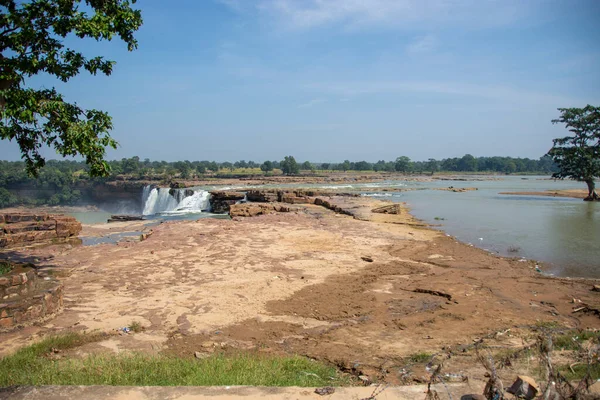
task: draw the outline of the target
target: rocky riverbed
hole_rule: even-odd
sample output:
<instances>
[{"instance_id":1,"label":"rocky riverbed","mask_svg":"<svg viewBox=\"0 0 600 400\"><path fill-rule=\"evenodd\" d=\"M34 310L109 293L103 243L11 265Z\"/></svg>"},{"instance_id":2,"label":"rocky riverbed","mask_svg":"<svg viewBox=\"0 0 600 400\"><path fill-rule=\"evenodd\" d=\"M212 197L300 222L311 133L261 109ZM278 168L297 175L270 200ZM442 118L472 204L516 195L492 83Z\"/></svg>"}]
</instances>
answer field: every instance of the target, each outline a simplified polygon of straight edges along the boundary
<instances>
[{"instance_id":1,"label":"rocky riverbed","mask_svg":"<svg viewBox=\"0 0 600 400\"><path fill-rule=\"evenodd\" d=\"M369 198L348 196L310 197L307 204L262 203L272 208L268 213L246 213L257 216L162 223L152 228L152 235L139 240L93 246L51 246L26 250L26 256L37 261L44 271L50 271L64 284L64 311L51 322L0 335L0 353L7 354L41 336L73 330L117 330L137 320L144 328L144 333L117 336L79 349L79 354L138 350L152 353L165 352L188 358L221 351L261 351L278 354L299 354L333 363L341 369L373 379L404 382L403 359L417 352L435 353L466 348L484 337L501 346L518 346L543 324L600 329L600 319L593 313L573 312L581 303L592 306L600 303L599 293L590 290L596 281L552 278L539 273L534 261L501 258L461 243L413 218L402 205L394 205ZM446 372L461 375L468 369L459 356L446 362ZM140 222L110 224L110 231L139 229ZM102 225L86 231L100 233Z\"/></svg>"}]
</instances>

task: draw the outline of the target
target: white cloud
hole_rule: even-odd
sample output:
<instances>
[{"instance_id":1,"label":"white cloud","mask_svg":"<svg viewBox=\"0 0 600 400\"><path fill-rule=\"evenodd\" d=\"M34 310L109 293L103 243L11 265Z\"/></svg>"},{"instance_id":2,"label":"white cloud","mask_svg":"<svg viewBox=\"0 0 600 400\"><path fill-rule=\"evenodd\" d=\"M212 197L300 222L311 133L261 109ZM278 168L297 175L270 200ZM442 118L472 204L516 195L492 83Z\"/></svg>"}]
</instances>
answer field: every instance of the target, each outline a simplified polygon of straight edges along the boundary
<instances>
[{"instance_id":1,"label":"white cloud","mask_svg":"<svg viewBox=\"0 0 600 400\"><path fill-rule=\"evenodd\" d=\"M326 102L326 100L321 98L316 98L304 103L299 105L298 108L309 108L322 103Z\"/></svg>"},{"instance_id":2,"label":"white cloud","mask_svg":"<svg viewBox=\"0 0 600 400\"><path fill-rule=\"evenodd\" d=\"M427 35L425 36L417 37L414 41L407 46L407 51L410 53L424 53L429 52L437 48L439 44L438 40L435 36L431 35Z\"/></svg>"},{"instance_id":3,"label":"white cloud","mask_svg":"<svg viewBox=\"0 0 600 400\"><path fill-rule=\"evenodd\" d=\"M535 92L504 85L488 85L468 83L437 81L410 81L394 80L392 81L352 81L317 83L307 84L305 88L329 95L346 96L353 96L392 93L423 93L443 95L462 96L469 98L475 98L499 101L516 105L543 105L557 107L567 104L584 104L583 99L577 99L565 96Z\"/></svg>"},{"instance_id":4,"label":"white cloud","mask_svg":"<svg viewBox=\"0 0 600 400\"><path fill-rule=\"evenodd\" d=\"M530 8L538 4L541 0L533 0L526 2L519 0L243 0L216 0L238 12L257 12L267 16L283 27L295 29L306 29L331 24L338 24L349 28L374 27L424 27L428 28L451 24L459 24L471 27L480 27L499 26L512 23L524 17Z\"/></svg>"}]
</instances>

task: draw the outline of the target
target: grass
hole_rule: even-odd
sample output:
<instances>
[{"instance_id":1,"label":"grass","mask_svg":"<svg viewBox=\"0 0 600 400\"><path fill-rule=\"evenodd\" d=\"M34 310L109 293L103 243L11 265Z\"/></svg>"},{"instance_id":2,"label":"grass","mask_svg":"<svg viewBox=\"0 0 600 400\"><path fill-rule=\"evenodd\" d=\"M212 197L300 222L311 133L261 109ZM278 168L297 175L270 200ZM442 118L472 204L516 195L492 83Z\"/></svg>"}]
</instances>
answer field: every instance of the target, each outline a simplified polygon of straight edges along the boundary
<instances>
[{"instance_id":1,"label":"grass","mask_svg":"<svg viewBox=\"0 0 600 400\"><path fill-rule=\"evenodd\" d=\"M600 332L584 331L575 331L560 335L553 338L553 345L554 349L559 350L579 350L582 344L587 341L591 339L597 342L600 341Z\"/></svg>"},{"instance_id":2,"label":"grass","mask_svg":"<svg viewBox=\"0 0 600 400\"><path fill-rule=\"evenodd\" d=\"M409 356L409 360L412 362L417 363L428 362L431 358L433 356L431 353L425 352L418 352L420 353L415 353Z\"/></svg>"},{"instance_id":3,"label":"grass","mask_svg":"<svg viewBox=\"0 0 600 400\"><path fill-rule=\"evenodd\" d=\"M4 262L0 262L0 275L3 275L9 273L13 268L13 267L10 263Z\"/></svg>"},{"instance_id":4,"label":"grass","mask_svg":"<svg viewBox=\"0 0 600 400\"><path fill-rule=\"evenodd\" d=\"M442 217L435 217L434 220L439 221L443 221L446 219Z\"/></svg>"},{"instance_id":5,"label":"grass","mask_svg":"<svg viewBox=\"0 0 600 400\"><path fill-rule=\"evenodd\" d=\"M585 377L588 370L588 366L586 363L584 363L569 366L567 365L559 367L559 370L564 377L569 381L577 381L582 379ZM590 371L590 376L593 382L600 379L600 363L597 362L589 365Z\"/></svg>"},{"instance_id":6,"label":"grass","mask_svg":"<svg viewBox=\"0 0 600 400\"><path fill-rule=\"evenodd\" d=\"M287 357L264 356L259 354L217 355L204 359L186 359L162 355L154 356L137 353L112 355L92 355L79 359L56 359L50 355L61 350L75 347L91 341L100 340L100 336L73 334L48 338L38 343L22 349L15 353L0 360L0 387L15 385L74 385L177 386L240 385L288 386L315 386L349 384L349 380L339 375L335 368L299 356Z\"/></svg>"}]
</instances>

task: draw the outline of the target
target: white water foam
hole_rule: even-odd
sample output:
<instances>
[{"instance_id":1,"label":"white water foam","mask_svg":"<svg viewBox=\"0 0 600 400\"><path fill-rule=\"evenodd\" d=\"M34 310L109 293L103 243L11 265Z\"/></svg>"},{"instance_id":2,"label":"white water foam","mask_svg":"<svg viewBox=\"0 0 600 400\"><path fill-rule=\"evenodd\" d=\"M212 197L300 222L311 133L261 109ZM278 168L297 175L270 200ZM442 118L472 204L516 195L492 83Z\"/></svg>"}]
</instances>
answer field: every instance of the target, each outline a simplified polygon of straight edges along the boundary
<instances>
[{"instance_id":1,"label":"white water foam","mask_svg":"<svg viewBox=\"0 0 600 400\"><path fill-rule=\"evenodd\" d=\"M143 215L168 214L176 214L199 213L210 210L210 193L204 190L160 188L149 186L145 186L143 192ZM189 191L193 191L191 195L186 196L186 191L189 195Z\"/></svg>"}]
</instances>

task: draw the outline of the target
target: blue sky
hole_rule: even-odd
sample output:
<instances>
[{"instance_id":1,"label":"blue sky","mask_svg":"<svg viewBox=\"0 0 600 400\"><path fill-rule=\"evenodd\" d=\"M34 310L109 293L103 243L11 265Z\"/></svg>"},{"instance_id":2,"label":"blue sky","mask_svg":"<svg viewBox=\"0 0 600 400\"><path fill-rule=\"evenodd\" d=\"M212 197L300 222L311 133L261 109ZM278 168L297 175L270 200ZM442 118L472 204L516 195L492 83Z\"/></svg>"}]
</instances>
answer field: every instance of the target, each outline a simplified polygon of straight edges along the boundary
<instances>
[{"instance_id":1,"label":"blue sky","mask_svg":"<svg viewBox=\"0 0 600 400\"><path fill-rule=\"evenodd\" d=\"M600 104L600 1L525 0L177 0L139 0L136 6L142 10L144 24L138 33L139 49L130 54L122 42L72 42L90 56L101 54L118 61L112 77L81 75L65 85L40 77L28 81L32 87L55 86L82 107L106 110L115 118L113 136L121 144L118 150L108 152L109 159L135 156L159 160L274 160L290 154L300 160L323 161L394 159L403 154L416 160L461 156L468 153L478 156L501 155L538 158L550 148L552 138L563 135L564 129L549 122L558 115L557 108ZM0 142L0 159L19 159L15 143Z\"/></svg>"}]
</instances>

